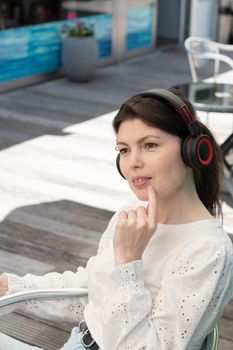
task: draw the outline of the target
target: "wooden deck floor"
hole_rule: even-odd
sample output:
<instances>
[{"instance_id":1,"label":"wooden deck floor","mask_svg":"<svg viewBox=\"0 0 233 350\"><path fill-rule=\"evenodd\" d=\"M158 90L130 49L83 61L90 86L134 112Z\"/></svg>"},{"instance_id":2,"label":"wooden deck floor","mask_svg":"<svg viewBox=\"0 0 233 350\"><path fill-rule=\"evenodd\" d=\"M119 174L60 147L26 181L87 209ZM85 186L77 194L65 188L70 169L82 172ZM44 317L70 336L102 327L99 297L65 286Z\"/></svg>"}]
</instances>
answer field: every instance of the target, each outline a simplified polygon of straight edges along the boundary
<instances>
[{"instance_id":1,"label":"wooden deck floor","mask_svg":"<svg viewBox=\"0 0 233 350\"><path fill-rule=\"evenodd\" d=\"M10 213L0 224L0 271L10 271L14 273L23 274L29 272L37 274L41 274L51 271L55 271L62 272L66 270L76 271L77 266L84 266L88 258L96 253L96 249L102 232L104 231L111 216L112 212L95 208L66 200L56 202L42 203L37 205L21 207ZM60 348L66 340L73 325L50 322L40 320L25 314L17 312L0 318L0 331L19 339L46 349L51 350Z\"/></svg>"},{"instance_id":2,"label":"wooden deck floor","mask_svg":"<svg viewBox=\"0 0 233 350\"><path fill-rule=\"evenodd\" d=\"M0 95L0 158L1 170L0 195L0 273L6 271L21 274L30 273L41 274L55 270L61 272L67 269L75 270L78 265L85 265L88 258L96 252L98 241L114 210L129 194L115 174L114 153L106 152L112 138L105 124L106 117L94 119L113 111L129 96L137 92L155 87L167 87L190 81L190 74L187 59L182 49L174 49L153 53L124 62L120 64L99 69L95 79L87 84L76 84L60 79ZM54 350L60 347L66 339L71 325L56 324L34 319L21 313L14 313L0 319L0 330L28 342L49 350ZM233 350L233 301L226 308L220 323L220 350ZM228 222L233 224L233 213L230 199L226 196L229 205L227 210ZM228 132L229 127L226 123L222 136Z\"/></svg>"}]
</instances>

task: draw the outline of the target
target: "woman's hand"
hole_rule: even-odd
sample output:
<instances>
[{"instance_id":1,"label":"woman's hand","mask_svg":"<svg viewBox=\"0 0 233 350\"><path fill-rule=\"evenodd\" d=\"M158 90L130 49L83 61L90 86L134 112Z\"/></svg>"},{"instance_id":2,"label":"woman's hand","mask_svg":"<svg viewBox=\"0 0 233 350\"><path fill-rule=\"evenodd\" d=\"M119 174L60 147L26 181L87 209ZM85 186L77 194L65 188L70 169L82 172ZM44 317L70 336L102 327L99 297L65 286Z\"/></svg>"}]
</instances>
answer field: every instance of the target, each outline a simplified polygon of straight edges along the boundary
<instances>
[{"instance_id":1,"label":"woman's hand","mask_svg":"<svg viewBox=\"0 0 233 350\"><path fill-rule=\"evenodd\" d=\"M119 216L115 231L114 238L114 243L115 265L124 264L132 261L141 259L143 253L149 241L156 230L157 226L157 215L156 196L155 191L151 185L148 189L148 204L147 208L142 206L137 208L136 210L122 211Z\"/></svg>"},{"instance_id":2,"label":"woman's hand","mask_svg":"<svg viewBox=\"0 0 233 350\"><path fill-rule=\"evenodd\" d=\"M5 295L8 290L8 280L7 276L3 275L1 275L0 278L0 297Z\"/></svg>"}]
</instances>

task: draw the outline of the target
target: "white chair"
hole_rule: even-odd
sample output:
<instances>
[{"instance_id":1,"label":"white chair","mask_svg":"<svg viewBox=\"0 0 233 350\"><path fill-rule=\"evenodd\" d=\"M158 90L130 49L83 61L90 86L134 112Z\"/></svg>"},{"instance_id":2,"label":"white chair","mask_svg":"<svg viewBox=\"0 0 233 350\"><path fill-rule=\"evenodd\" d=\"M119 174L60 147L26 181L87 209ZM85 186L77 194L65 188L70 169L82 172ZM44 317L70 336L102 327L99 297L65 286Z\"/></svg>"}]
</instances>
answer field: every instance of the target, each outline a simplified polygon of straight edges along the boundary
<instances>
[{"instance_id":1,"label":"white chair","mask_svg":"<svg viewBox=\"0 0 233 350\"><path fill-rule=\"evenodd\" d=\"M31 300L45 300L63 298L74 298L86 296L88 295L88 292L86 288L64 288L60 289L38 289L32 290L13 293L2 297L0 297L0 308L6 308L12 305L26 301Z\"/></svg>"},{"instance_id":2,"label":"white chair","mask_svg":"<svg viewBox=\"0 0 233 350\"><path fill-rule=\"evenodd\" d=\"M233 59L226 55L221 53L222 51L227 52L233 52L233 45L229 45L216 42L209 40L205 38L195 37L190 37L185 40L184 44L188 57L190 67L191 71L192 79L194 83L201 79L198 77L197 70L205 65L211 61L214 61L214 81L216 81L216 78L219 73L220 62L224 63L233 69Z\"/></svg>"},{"instance_id":3,"label":"white chair","mask_svg":"<svg viewBox=\"0 0 233 350\"><path fill-rule=\"evenodd\" d=\"M69 297L75 297L75 298L79 297L88 296L88 291L84 288L74 288L68 289L44 289L28 291L18 292L11 295L8 295L0 298L0 308L6 308L17 303L30 300L41 300L62 298ZM218 350L218 327L216 326L212 331L206 338L201 350Z\"/></svg>"}]
</instances>

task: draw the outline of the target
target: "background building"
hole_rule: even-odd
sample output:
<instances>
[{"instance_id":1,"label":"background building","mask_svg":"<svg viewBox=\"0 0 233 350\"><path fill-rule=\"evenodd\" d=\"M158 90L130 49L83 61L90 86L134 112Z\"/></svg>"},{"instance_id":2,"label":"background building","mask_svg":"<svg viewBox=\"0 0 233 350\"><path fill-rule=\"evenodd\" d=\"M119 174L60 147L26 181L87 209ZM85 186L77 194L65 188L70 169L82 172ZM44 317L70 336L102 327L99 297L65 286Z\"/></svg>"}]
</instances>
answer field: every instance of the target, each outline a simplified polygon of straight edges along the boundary
<instances>
[{"instance_id":1,"label":"background building","mask_svg":"<svg viewBox=\"0 0 233 350\"><path fill-rule=\"evenodd\" d=\"M207 37L215 41L219 38L220 20L219 10L221 5L219 0L81 0L0 0L0 90L4 90L4 86L9 87L31 82L43 78L48 78L48 74L53 74L59 72L61 67L62 26L67 25L75 25L78 20L93 24L99 48L99 65L118 62L126 58L139 55L161 47L173 45L182 45L185 38L191 35ZM228 17L231 23L232 16L229 12ZM224 28L226 28L226 22L224 17Z\"/></svg>"}]
</instances>

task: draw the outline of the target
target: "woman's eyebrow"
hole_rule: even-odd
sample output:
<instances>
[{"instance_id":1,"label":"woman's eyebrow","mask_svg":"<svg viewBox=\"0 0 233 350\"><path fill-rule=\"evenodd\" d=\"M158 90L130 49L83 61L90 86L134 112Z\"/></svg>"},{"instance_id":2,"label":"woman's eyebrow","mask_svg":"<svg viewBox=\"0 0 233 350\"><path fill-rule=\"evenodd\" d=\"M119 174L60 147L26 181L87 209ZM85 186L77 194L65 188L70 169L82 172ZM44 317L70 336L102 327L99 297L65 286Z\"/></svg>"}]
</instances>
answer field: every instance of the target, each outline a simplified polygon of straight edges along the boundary
<instances>
[{"instance_id":1,"label":"woman's eyebrow","mask_svg":"<svg viewBox=\"0 0 233 350\"><path fill-rule=\"evenodd\" d=\"M153 138L160 139L160 136L156 135L148 135L146 136L145 136L137 140L137 142L138 144L143 142L149 138ZM122 141L116 140L116 145L122 144L123 145L128 145L127 143Z\"/></svg>"}]
</instances>

